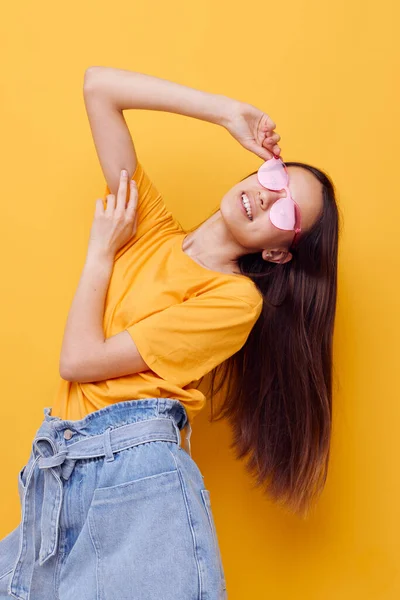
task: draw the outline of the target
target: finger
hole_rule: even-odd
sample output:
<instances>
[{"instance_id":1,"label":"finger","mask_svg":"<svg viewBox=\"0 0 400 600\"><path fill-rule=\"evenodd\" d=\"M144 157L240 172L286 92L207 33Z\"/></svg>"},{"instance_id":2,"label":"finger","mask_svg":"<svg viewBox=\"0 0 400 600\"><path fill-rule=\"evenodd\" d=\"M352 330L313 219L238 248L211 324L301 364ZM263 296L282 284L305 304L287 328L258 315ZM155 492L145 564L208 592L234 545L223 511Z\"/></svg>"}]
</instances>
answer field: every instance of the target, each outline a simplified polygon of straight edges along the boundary
<instances>
[{"instance_id":1,"label":"finger","mask_svg":"<svg viewBox=\"0 0 400 600\"><path fill-rule=\"evenodd\" d=\"M277 145L275 145L271 147L268 147L265 149L271 153L271 155L279 155L281 152L281 148Z\"/></svg>"},{"instance_id":2,"label":"finger","mask_svg":"<svg viewBox=\"0 0 400 600\"><path fill-rule=\"evenodd\" d=\"M115 197L113 194L109 194L106 198L106 207L105 214L109 215L113 213L115 206Z\"/></svg>"},{"instance_id":3,"label":"finger","mask_svg":"<svg viewBox=\"0 0 400 600\"><path fill-rule=\"evenodd\" d=\"M136 205L134 212L134 214L133 221L131 217L130 218L132 221L132 235L135 235L136 233L137 228L138 216L137 206Z\"/></svg>"},{"instance_id":4,"label":"finger","mask_svg":"<svg viewBox=\"0 0 400 600\"><path fill-rule=\"evenodd\" d=\"M276 128L276 124L275 123L271 118L271 117L267 115L267 118L265 124L263 128L266 131L271 131L275 129Z\"/></svg>"},{"instance_id":5,"label":"finger","mask_svg":"<svg viewBox=\"0 0 400 600\"><path fill-rule=\"evenodd\" d=\"M135 216L135 214L137 210L138 198L138 194L137 185L135 181L131 179L130 186L130 196L129 201L126 208L126 215L129 220L133 220Z\"/></svg>"},{"instance_id":6,"label":"finger","mask_svg":"<svg viewBox=\"0 0 400 600\"><path fill-rule=\"evenodd\" d=\"M96 200L95 209L95 217L99 216L102 214L104 214L104 203L103 199L98 199Z\"/></svg>"},{"instance_id":7,"label":"finger","mask_svg":"<svg viewBox=\"0 0 400 600\"><path fill-rule=\"evenodd\" d=\"M272 133L274 134L269 135L266 137L265 142L267 142L269 144L273 143L274 144L280 141L281 139L280 135L276 133Z\"/></svg>"},{"instance_id":8,"label":"finger","mask_svg":"<svg viewBox=\"0 0 400 600\"><path fill-rule=\"evenodd\" d=\"M127 190L128 184L128 173L124 168L120 174L120 180L118 192L117 197L117 201L116 208L120 211L124 210L126 205Z\"/></svg>"},{"instance_id":9,"label":"finger","mask_svg":"<svg viewBox=\"0 0 400 600\"><path fill-rule=\"evenodd\" d=\"M280 136L277 134L275 134L265 138L262 143L263 147L267 148L268 150L272 149L276 144L277 146L280 139Z\"/></svg>"},{"instance_id":10,"label":"finger","mask_svg":"<svg viewBox=\"0 0 400 600\"><path fill-rule=\"evenodd\" d=\"M269 151L269 149L263 147L258 145L259 144L250 144L246 146L247 149L254 153L259 157L266 161L272 158L273 156L272 152Z\"/></svg>"},{"instance_id":11,"label":"finger","mask_svg":"<svg viewBox=\"0 0 400 600\"><path fill-rule=\"evenodd\" d=\"M265 137L265 139L269 139L275 133L272 129L265 127L264 129L263 127L262 133Z\"/></svg>"},{"instance_id":12,"label":"finger","mask_svg":"<svg viewBox=\"0 0 400 600\"><path fill-rule=\"evenodd\" d=\"M279 154L281 150L280 149L279 145L277 144L272 140L272 141L270 144L266 139L263 143L263 147L264 147L269 151L270 151L275 154Z\"/></svg>"}]
</instances>

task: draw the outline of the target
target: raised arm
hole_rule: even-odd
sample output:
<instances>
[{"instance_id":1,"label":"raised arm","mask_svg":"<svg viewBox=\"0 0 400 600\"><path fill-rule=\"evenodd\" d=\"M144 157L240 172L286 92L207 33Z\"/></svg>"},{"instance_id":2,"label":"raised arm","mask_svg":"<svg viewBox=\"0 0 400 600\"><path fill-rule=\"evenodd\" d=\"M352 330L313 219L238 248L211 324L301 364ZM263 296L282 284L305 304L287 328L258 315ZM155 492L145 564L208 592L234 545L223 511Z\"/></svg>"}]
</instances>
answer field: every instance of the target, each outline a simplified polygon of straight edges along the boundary
<instances>
[{"instance_id":1,"label":"raised arm","mask_svg":"<svg viewBox=\"0 0 400 600\"><path fill-rule=\"evenodd\" d=\"M270 155L279 136L272 133L275 125L267 115L251 105L220 95L212 94L148 75L119 69L95 66L85 70L84 99L99 160L108 186L112 194L117 195L120 181L121 170L126 169L131 179L137 165L137 158L133 142L123 115L123 109L136 108L172 112L222 125L243 145L261 155L265 153ZM112 268L112 262L97 259L88 261L83 273L68 321L60 362L60 375L72 381L96 381L146 370L147 366L128 332L123 331L105 340L102 329L105 296Z\"/></svg>"},{"instance_id":2,"label":"raised arm","mask_svg":"<svg viewBox=\"0 0 400 600\"><path fill-rule=\"evenodd\" d=\"M84 86L84 100L96 150L107 184L112 194L117 194L120 171L125 168L131 178L137 165L137 157L133 141L123 114L124 109L143 109L165 111L189 116L223 126L227 125L231 113L238 103L226 96L205 92L149 75L126 70L99 66L92 66L85 71Z\"/></svg>"}]
</instances>

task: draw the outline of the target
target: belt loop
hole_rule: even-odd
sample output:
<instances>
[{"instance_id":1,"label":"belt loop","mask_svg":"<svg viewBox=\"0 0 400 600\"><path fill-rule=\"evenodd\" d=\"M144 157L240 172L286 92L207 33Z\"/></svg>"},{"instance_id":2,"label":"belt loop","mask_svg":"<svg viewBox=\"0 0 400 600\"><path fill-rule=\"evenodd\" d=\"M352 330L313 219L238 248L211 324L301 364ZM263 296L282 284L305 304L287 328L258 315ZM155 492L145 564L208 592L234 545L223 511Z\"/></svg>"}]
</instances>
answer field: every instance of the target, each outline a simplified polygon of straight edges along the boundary
<instances>
[{"instance_id":1,"label":"belt loop","mask_svg":"<svg viewBox=\"0 0 400 600\"><path fill-rule=\"evenodd\" d=\"M104 435L104 444L105 458L107 462L110 462L114 460L114 455L112 450L110 433L111 431L111 427L110 427L105 430Z\"/></svg>"},{"instance_id":2,"label":"belt loop","mask_svg":"<svg viewBox=\"0 0 400 600\"><path fill-rule=\"evenodd\" d=\"M163 414L165 413L166 405L166 399L162 397L158 397L160 398L157 398L157 413L158 415Z\"/></svg>"},{"instance_id":3,"label":"belt loop","mask_svg":"<svg viewBox=\"0 0 400 600\"><path fill-rule=\"evenodd\" d=\"M185 438L185 449L190 456L191 456L191 450L190 439L192 431L191 425L189 419L185 427L186 431Z\"/></svg>"},{"instance_id":4,"label":"belt loop","mask_svg":"<svg viewBox=\"0 0 400 600\"><path fill-rule=\"evenodd\" d=\"M181 443L181 436L179 428L176 423L175 419L173 418L171 418L171 420L173 424L177 437L177 444L180 445Z\"/></svg>"}]
</instances>

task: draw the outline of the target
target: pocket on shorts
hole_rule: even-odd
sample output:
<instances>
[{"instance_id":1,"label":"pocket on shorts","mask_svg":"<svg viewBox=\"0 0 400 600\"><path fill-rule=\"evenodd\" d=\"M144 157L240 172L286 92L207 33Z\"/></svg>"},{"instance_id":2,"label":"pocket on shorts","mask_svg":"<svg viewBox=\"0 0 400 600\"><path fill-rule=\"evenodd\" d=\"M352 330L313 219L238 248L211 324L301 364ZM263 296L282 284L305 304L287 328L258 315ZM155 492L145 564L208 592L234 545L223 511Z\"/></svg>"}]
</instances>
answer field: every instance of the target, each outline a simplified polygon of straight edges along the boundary
<instances>
[{"instance_id":1,"label":"pocket on shorts","mask_svg":"<svg viewBox=\"0 0 400 600\"><path fill-rule=\"evenodd\" d=\"M217 557L219 565L222 584L223 590L226 590L226 583L225 576L219 544L214 520L212 512L210 492L208 489L202 489L200 490L205 509L208 517L208 521L211 529L212 535L214 542L215 550Z\"/></svg>"},{"instance_id":2,"label":"pocket on shorts","mask_svg":"<svg viewBox=\"0 0 400 600\"><path fill-rule=\"evenodd\" d=\"M143 462L147 457L150 463L147 467L148 475L106 487L101 483L94 491L87 518L97 565L97 594L104 600L132 598L143 600L158 598L165 600L181 600L197 597L198 583L198 572L192 534L179 474L174 457L175 448L171 444L168 448L159 445L170 442L149 442L158 445L142 449L139 453L140 463L132 456L132 463L146 467ZM160 457L160 450L169 456Z\"/></svg>"},{"instance_id":3,"label":"pocket on shorts","mask_svg":"<svg viewBox=\"0 0 400 600\"><path fill-rule=\"evenodd\" d=\"M143 479L176 470L176 463L173 455L176 451L176 443L156 440L143 443L123 450L114 454L114 460L110 461L102 459L93 496L93 502L100 501L105 501L107 497L114 498L116 494L123 494L124 487L138 482Z\"/></svg>"}]
</instances>

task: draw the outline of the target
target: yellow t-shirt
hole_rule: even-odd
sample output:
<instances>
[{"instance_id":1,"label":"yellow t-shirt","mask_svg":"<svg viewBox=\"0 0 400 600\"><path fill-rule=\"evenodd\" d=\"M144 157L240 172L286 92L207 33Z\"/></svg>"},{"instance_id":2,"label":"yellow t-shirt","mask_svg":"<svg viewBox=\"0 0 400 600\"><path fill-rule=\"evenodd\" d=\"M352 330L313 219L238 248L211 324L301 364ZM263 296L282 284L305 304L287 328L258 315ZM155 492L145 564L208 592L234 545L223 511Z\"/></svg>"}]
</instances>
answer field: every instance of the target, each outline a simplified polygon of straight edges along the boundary
<instances>
[{"instance_id":1,"label":"yellow t-shirt","mask_svg":"<svg viewBox=\"0 0 400 600\"><path fill-rule=\"evenodd\" d=\"M195 261L182 250L182 243L186 233L165 206L162 197L139 162L133 177L138 185L137 229L135 235L117 252L105 303L103 326L106 339L127 328L149 370L116 378L90 383L68 382L61 378L52 407L52 415L65 419L77 420L112 403L134 399L164 397L179 399L185 407L191 422L205 404L205 395L192 385L219 364L238 351L244 344L262 309L262 296L251 279L242 275L225 274L207 269ZM105 196L111 193L107 185Z\"/></svg>"}]
</instances>

